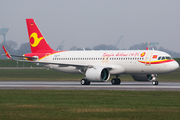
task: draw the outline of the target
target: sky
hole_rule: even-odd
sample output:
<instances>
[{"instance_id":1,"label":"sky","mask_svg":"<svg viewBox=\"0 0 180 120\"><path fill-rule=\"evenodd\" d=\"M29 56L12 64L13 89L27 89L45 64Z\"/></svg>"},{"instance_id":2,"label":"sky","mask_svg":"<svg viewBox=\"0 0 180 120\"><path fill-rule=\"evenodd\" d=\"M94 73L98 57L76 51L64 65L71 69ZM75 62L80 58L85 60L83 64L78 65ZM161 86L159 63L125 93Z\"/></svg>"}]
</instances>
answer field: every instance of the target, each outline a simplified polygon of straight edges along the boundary
<instances>
[{"instance_id":1,"label":"sky","mask_svg":"<svg viewBox=\"0 0 180 120\"><path fill-rule=\"evenodd\" d=\"M72 46L83 47L81 48L92 47L101 44L110 44L114 45L119 38L123 35L123 38L117 48L124 48L128 49L131 45L138 44L145 42L158 42L160 46L176 52L180 52L180 47L179 49L180 41L180 0L0 0L0 28L10 28L6 36L6 40L12 40L18 43L18 45L29 42L25 18L33 18L41 31L46 40L53 49L56 49L65 39L64 46L64 50L69 50ZM3 41L3 37L4 36L0 35L0 42Z\"/></svg>"}]
</instances>

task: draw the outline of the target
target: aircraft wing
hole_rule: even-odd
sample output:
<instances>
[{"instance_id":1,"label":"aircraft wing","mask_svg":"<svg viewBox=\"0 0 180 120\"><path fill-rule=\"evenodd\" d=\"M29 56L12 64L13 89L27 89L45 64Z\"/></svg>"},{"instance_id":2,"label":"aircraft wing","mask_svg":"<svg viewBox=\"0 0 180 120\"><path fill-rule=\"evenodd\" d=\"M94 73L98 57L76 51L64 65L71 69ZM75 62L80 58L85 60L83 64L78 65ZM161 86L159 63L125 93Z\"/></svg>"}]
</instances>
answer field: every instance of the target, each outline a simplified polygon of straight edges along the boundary
<instances>
[{"instance_id":1,"label":"aircraft wing","mask_svg":"<svg viewBox=\"0 0 180 120\"><path fill-rule=\"evenodd\" d=\"M12 55L10 56L22 58L27 58L35 60L39 58L38 57L34 57L22 56L16 55Z\"/></svg>"},{"instance_id":2,"label":"aircraft wing","mask_svg":"<svg viewBox=\"0 0 180 120\"><path fill-rule=\"evenodd\" d=\"M4 50L5 54L6 55L8 59L12 59L12 57L11 56L5 48L6 47L2 46L3 50Z\"/></svg>"},{"instance_id":3,"label":"aircraft wing","mask_svg":"<svg viewBox=\"0 0 180 120\"><path fill-rule=\"evenodd\" d=\"M92 65L82 64L68 63L64 63L52 62L48 62L34 61L20 60L17 61L23 62L27 62L34 63L38 65L43 64L50 65L48 64L59 65L59 67L64 67L71 66L79 68L86 68L84 67L92 68L93 66Z\"/></svg>"},{"instance_id":4,"label":"aircraft wing","mask_svg":"<svg viewBox=\"0 0 180 120\"><path fill-rule=\"evenodd\" d=\"M5 54L7 57L9 59L16 60L11 57L13 57L26 58L32 59L35 60L39 58L37 57L32 57L24 56L14 55L10 55L9 53L4 46L2 46L3 50L4 50ZM3 55L4 55L4 54L3 53Z\"/></svg>"}]
</instances>

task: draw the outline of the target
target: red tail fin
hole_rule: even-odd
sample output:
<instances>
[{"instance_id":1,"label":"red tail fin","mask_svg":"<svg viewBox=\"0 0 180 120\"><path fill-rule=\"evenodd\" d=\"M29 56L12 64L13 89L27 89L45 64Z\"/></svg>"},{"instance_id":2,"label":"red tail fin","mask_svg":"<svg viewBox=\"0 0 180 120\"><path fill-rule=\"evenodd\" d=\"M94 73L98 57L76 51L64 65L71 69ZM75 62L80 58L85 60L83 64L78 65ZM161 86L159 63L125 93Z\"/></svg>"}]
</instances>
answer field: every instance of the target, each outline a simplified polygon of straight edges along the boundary
<instances>
[{"instance_id":1,"label":"red tail fin","mask_svg":"<svg viewBox=\"0 0 180 120\"><path fill-rule=\"evenodd\" d=\"M27 26L29 38L31 48L31 52L34 53L41 52L39 53L50 52L54 51L48 44L38 28L33 19L26 19Z\"/></svg>"}]
</instances>

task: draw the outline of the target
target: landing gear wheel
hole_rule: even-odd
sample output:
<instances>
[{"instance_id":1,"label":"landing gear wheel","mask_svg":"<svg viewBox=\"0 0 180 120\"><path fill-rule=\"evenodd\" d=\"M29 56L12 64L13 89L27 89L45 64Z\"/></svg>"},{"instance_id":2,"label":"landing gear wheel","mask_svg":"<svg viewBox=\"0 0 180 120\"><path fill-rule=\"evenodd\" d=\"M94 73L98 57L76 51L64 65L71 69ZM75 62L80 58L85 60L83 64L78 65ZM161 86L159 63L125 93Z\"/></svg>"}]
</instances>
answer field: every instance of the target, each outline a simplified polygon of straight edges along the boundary
<instances>
[{"instance_id":1,"label":"landing gear wheel","mask_svg":"<svg viewBox=\"0 0 180 120\"><path fill-rule=\"evenodd\" d=\"M87 79L83 79L80 81L81 85L90 85L90 81L85 80Z\"/></svg>"},{"instance_id":2,"label":"landing gear wheel","mask_svg":"<svg viewBox=\"0 0 180 120\"><path fill-rule=\"evenodd\" d=\"M116 85L116 79L113 78L111 81L112 85Z\"/></svg>"},{"instance_id":3,"label":"landing gear wheel","mask_svg":"<svg viewBox=\"0 0 180 120\"><path fill-rule=\"evenodd\" d=\"M85 85L86 81L87 80L83 79L80 81L81 85Z\"/></svg>"},{"instance_id":4,"label":"landing gear wheel","mask_svg":"<svg viewBox=\"0 0 180 120\"><path fill-rule=\"evenodd\" d=\"M120 85L121 81L120 79L116 79L116 85Z\"/></svg>"},{"instance_id":5,"label":"landing gear wheel","mask_svg":"<svg viewBox=\"0 0 180 120\"><path fill-rule=\"evenodd\" d=\"M158 85L158 81L157 82L156 80L155 85Z\"/></svg>"},{"instance_id":6,"label":"landing gear wheel","mask_svg":"<svg viewBox=\"0 0 180 120\"><path fill-rule=\"evenodd\" d=\"M111 81L112 85L118 85L122 82L121 81L118 77L118 79L113 78Z\"/></svg>"},{"instance_id":7,"label":"landing gear wheel","mask_svg":"<svg viewBox=\"0 0 180 120\"><path fill-rule=\"evenodd\" d=\"M86 85L90 85L90 81L87 81Z\"/></svg>"},{"instance_id":8,"label":"landing gear wheel","mask_svg":"<svg viewBox=\"0 0 180 120\"><path fill-rule=\"evenodd\" d=\"M158 81L153 81L152 84L154 85L158 85Z\"/></svg>"}]
</instances>

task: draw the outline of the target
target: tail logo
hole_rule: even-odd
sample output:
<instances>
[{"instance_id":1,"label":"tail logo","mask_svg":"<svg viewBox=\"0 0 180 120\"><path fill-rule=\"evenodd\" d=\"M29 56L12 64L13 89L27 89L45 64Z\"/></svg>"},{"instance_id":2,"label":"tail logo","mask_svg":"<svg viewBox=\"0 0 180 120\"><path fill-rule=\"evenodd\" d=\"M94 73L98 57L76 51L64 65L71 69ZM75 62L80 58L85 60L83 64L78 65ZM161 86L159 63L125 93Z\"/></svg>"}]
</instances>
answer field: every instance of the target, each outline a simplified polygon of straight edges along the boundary
<instances>
[{"instance_id":1,"label":"tail logo","mask_svg":"<svg viewBox=\"0 0 180 120\"><path fill-rule=\"evenodd\" d=\"M30 39L33 38L34 38L34 43L32 44L30 43L32 47L34 47L38 46L38 45L43 38L43 37L38 38L37 33L33 33L30 35Z\"/></svg>"}]
</instances>

